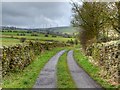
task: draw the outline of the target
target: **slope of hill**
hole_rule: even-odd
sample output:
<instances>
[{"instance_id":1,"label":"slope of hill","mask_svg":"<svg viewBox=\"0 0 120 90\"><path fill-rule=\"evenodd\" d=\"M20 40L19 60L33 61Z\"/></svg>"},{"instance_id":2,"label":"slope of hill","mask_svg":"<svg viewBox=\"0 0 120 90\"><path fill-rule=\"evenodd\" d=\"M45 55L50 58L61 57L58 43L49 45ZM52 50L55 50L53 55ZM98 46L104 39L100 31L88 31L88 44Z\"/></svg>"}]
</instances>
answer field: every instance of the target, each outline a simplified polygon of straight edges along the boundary
<instances>
[{"instance_id":1,"label":"slope of hill","mask_svg":"<svg viewBox=\"0 0 120 90\"><path fill-rule=\"evenodd\" d=\"M55 31L53 32L56 32L67 33L71 33L70 34L77 32L76 31L74 27L56 27L54 28L50 29Z\"/></svg>"},{"instance_id":2,"label":"slope of hill","mask_svg":"<svg viewBox=\"0 0 120 90\"><path fill-rule=\"evenodd\" d=\"M2 30L18 30L22 31L23 30L36 31L44 32L49 31L58 32L63 33L67 33L71 34L76 32L75 28L73 27L68 26L62 27L58 27L44 28L24 28L10 27L4 26L3 25Z\"/></svg>"}]
</instances>

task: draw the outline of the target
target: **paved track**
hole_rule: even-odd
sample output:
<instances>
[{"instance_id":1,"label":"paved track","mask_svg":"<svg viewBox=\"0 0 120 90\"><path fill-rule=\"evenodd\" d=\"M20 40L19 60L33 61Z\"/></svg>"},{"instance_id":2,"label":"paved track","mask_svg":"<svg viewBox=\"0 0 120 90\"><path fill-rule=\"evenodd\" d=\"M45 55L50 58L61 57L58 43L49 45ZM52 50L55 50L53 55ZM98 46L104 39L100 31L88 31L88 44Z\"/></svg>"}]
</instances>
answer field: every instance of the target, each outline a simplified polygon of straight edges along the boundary
<instances>
[{"instance_id":1,"label":"paved track","mask_svg":"<svg viewBox=\"0 0 120 90\"><path fill-rule=\"evenodd\" d=\"M37 80L33 88L56 88L56 66L60 56L66 51L64 50L61 51L51 58L48 62L44 67L40 73L38 78L37 79Z\"/></svg>"},{"instance_id":2,"label":"paved track","mask_svg":"<svg viewBox=\"0 0 120 90\"><path fill-rule=\"evenodd\" d=\"M96 90L99 88L102 89L88 74L80 67L78 66L73 57L73 50L69 51L67 56L67 60L71 75L72 75L74 81L75 81L77 88L98 88Z\"/></svg>"}]
</instances>

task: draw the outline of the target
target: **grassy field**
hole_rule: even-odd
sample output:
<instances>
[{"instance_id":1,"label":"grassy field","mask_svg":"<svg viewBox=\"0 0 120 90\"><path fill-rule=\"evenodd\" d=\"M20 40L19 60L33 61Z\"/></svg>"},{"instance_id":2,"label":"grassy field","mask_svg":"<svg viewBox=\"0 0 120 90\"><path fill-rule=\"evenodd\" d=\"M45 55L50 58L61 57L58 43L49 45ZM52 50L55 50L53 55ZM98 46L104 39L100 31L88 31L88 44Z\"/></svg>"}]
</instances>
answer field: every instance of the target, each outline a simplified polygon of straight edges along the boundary
<instances>
[{"instance_id":1,"label":"grassy field","mask_svg":"<svg viewBox=\"0 0 120 90\"><path fill-rule=\"evenodd\" d=\"M22 71L21 72L11 73L3 78L3 86L1 87L6 88L32 88L35 83L36 80L38 76L40 71L52 56L54 55L59 51L63 49L64 48L56 48L50 51L46 51L39 56L27 67Z\"/></svg>"},{"instance_id":2,"label":"grassy field","mask_svg":"<svg viewBox=\"0 0 120 90\"><path fill-rule=\"evenodd\" d=\"M22 44L19 39L9 38L1 38L2 40L2 45L8 46L11 45Z\"/></svg>"},{"instance_id":3,"label":"grassy field","mask_svg":"<svg viewBox=\"0 0 120 90\"><path fill-rule=\"evenodd\" d=\"M59 60L57 66L57 79L58 83L57 81L57 87L60 88L76 88L76 86L72 78L68 68L67 61L67 52L64 52L66 53L62 55Z\"/></svg>"},{"instance_id":4,"label":"grassy field","mask_svg":"<svg viewBox=\"0 0 120 90\"><path fill-rule=\"evenodd\" d=\"M27 35L23 36L18 36L17 33L19 32L3 32L1 37L0 38L1 40L2 38L2 42L0 40L0 45L2 43L2 45L9 46L17 44L23 44L20 42L20 38L26 38L26 41L32 40L45 41L52 40L56 41L67 42L67 41L72 39L73 40L75 39L73 38L65 38L60 36L54 37L51 36L53 35L48 35L48 37L44 37L46 36L43 34L38 33L38 36L30 36L32 35L28 33L24 33Z\"/></svg>"}]
</instances>

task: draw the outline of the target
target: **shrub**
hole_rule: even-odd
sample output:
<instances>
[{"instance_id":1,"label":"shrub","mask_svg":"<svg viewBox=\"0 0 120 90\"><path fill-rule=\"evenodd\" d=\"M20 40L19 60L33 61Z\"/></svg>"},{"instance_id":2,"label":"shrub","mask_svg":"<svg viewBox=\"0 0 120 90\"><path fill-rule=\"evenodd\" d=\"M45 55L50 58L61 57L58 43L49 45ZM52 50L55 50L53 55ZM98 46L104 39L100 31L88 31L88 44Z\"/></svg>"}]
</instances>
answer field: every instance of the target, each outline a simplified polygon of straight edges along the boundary
<instances>
[{"instance_id":1,"label":"shrub","mask_svg":"<svg viewBox=\"0 0 120 90\"><path fill-rule=\"evenodd\" d=\"M34 33L32 33L31 36L38 36L38 34Z\"/></svg>"},{"instance_id":2,"label":"shrub","mask_svg":"<svg viewBox=\"0 0 120 90\"><path fill-rule=\"evenodd\" d=\"M71 38L70 43L70 44L74 44L74 42Z\"/></svg>"},{"instance_id":3,"label":"shrub","mask_svg":"<svg viewBox=\"0 0 120 90\"><path fill-rule=\"evenodd\" d=\"M77 46L78 44L78 40L76 38L74 42Z\"/></svg>"},{"instance_id":4,"label":"shrub","mask_svg":"<svg viewBox=\"0 0 120 90\"><path fill-rule=\"evenodd\" d=\"M49 37L49 35L47 34L45 34L45 37Z\"/></svg>"},{"instance_id":5,"label":"shrub","mask_svg":"<svg viewBox=\"0 0 120 90\"><path fill-rule=\"evenodd\" d=\"M56 35L52 35L52 37L58 37Z\"/></svg>"},{"instance_id":6,"label":"shrub","mask_svg":"<svg viewBox=\"0 0 120 90\"><path fill-rule=\"evenodd\" d=\"M23 43L26 41L26 38L20 38L20 42Z\"/></svg>"},{"instance_id":7,"label":"shrub","mask_svg":"<svg viewBox=\"0 0 120 90\"><path fill-rule=\"evenodd\" d=\"M25 34L23 33L17 33L17 36L25 36Z\"/></svg>"}]
</instances>

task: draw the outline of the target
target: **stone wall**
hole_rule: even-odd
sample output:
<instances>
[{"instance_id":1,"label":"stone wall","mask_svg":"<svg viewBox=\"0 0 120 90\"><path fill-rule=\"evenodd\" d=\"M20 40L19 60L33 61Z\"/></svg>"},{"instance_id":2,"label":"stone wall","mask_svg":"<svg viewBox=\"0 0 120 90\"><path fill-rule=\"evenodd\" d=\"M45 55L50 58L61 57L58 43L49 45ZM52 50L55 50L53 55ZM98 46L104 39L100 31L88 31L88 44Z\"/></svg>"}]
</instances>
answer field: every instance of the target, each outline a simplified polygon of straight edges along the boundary
<instances>
[{"instance_id":1,"label":"stone wall","mask_svg":"<svg viewBox=\"0 0 120 90\"><path fill-rule=\"evenodd\" d=\"M0 57L2 60L2 74L3 76L10 72L14 72L22 70L27 66L34 60L37 55L41 54L44 50L48 50L52 49L56 47L63 47L67 45L64 43L57 42L49 43L32 42L27 43L29 44L23 45L18 45L6 47L1 48L0 51L2 51L2 55L1 56L3 57Z\"/></svg>"},{"instance_id":2,"label":"stone wall","mask_svg":"<svg viewBox=\"0 0 120 90\"><path fill-rule=\"evenodd\" d=\"M108 81L113 83L114 81L114 85L116 82L116 84L120 84L120 40L116 40L118 41L113 41L105 43L101 43L101 44L99 43L91 45L88 49L87 47L87 54L88 56L92 56L93 59L95 64L97 63L98 67L99 65L101 69L100 75L105 79Z\"/></svg>"}]
</instances>

